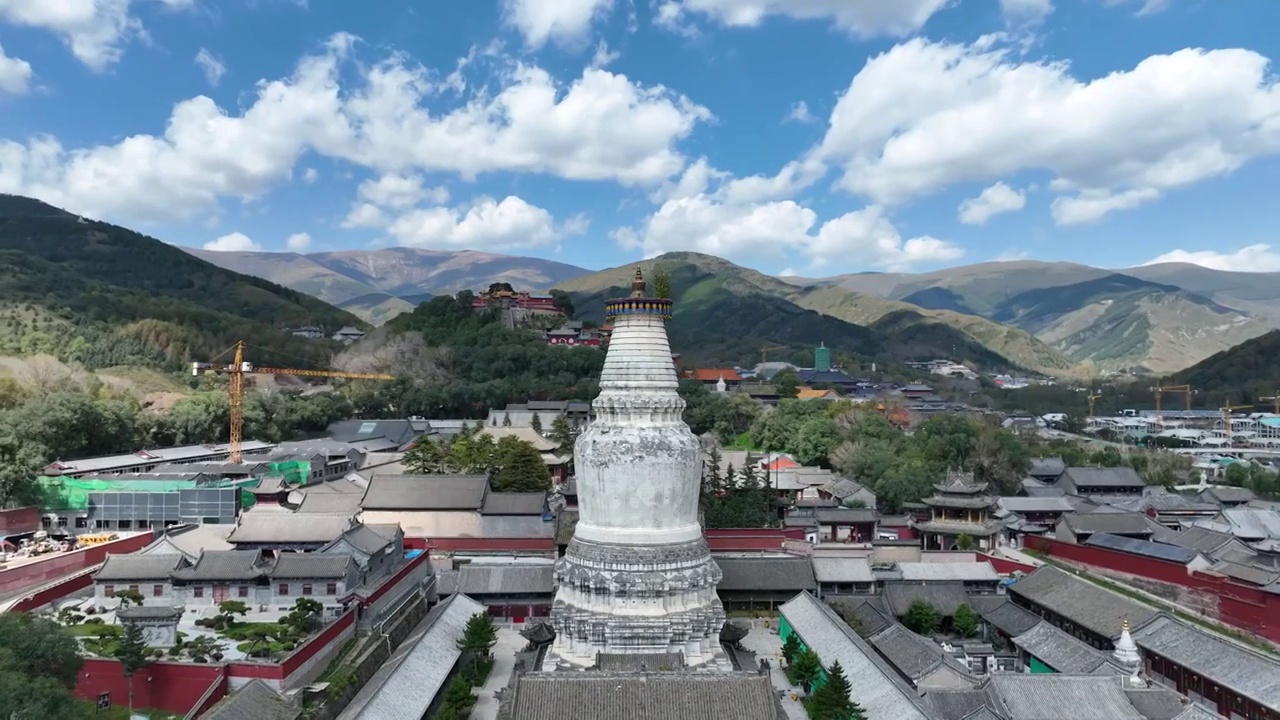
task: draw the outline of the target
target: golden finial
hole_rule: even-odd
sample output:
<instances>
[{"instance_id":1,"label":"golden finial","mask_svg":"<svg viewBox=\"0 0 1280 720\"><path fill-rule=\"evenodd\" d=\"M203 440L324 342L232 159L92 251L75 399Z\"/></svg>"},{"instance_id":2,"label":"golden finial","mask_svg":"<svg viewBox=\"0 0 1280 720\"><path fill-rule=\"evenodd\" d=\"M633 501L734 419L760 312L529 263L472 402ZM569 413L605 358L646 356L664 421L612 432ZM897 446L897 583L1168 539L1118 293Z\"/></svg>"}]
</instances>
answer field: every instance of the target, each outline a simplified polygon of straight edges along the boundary
<instances>
[{"instance_id":1,"label":"golden finial","mask_svg":"<svg viewBox=\"0 0 1280 720\"><path fill-rule=\"evenodd\" d=\"M646 297L646 283L643 277L642 270L637 268L632 285L631 297Z\"/></svg>"},{"instance_id":2,"label":"golden finial","mask_svg":"<svg viewBox=\"0 0 1280 720\"><path fill-rule=\"evenodd\" d=\"M1126 633L1130 631L1129 620L1127 618L1122 621L1122 632Z\"/></svg>"}]
</instances>

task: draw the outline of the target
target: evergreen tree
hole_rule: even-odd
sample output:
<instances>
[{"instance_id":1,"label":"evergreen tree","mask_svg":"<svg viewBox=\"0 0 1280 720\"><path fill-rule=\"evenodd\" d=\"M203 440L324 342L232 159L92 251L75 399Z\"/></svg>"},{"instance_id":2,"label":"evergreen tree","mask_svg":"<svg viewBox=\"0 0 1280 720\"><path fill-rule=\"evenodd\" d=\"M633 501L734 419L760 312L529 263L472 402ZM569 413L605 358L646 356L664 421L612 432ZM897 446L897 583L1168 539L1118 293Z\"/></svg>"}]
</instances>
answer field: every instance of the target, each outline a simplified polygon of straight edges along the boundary
<instances>
[{"instance_id":1,"label":"evergreen tree","mask_svg":"<svg viewBox=\"0 0 1280 720\"><path fill-rule=\"evenodd\" d=\"M551 474L539 451L529 443L513 437L505 437L497 443L494 453L493 471L491 477L493 489L500 492L528 492L551 489Z\"/></svg>"},{"instance_id":2,"label":"evergreen tree","mask_svg":"<svg viewBox=\"0 0 1280 720\"><path fill-rule=\"evenodd\" d=\"M815 653L806 649L800 651L791 667L793 680L804 689L806 693L811 693L813 686L821 676L822 668L820 660Z\"/></svg>"},{"instance_id":3,"label":"evergreen tree","mask_svg":"<svg viewBox=\"0 0 1280 720\"><path fill-rule=\"evenodd\" d=\"M150 659L140 624L126 621L122 636L114 656L121 664L123 671L128 683L128 703L129 713L132 718L133 712L134 691L133 678L136 672L149 664Z\"/></svg>"},{"instance_id":4,"label":"evergreen tree","mask_svg":"<svg viewBox=\"0 0 1280 720\"><path fill-rule=\"evenodd\" d=\"M979 622L977 617L973 610L966 604L959 606L954 614L952 621L952 627L956 634L964 638L972 637L977 634Z\"/></svg>"},{"instance_id":5,"label":"evergreen tree","mask_svg":"<svg viewBox=\"0 0 1280 720\"><path fill-rule=\"evenodd\" d=\"M457 647L471 656L473 666L489 657L490 650L497 641L496 632L492 618L488 613L482 611L471 616L468 620L462 636L457 642Z\"/></svg>"},{"instance_id":6,"label":"evergreen tree","mask_svg":"<svg viewBox=\"0 0 1280 720\"><path fill-rule=\"evenodd\" d=\"M798 653L802 651L802 647L796 634L792 632L787 637L782 646L782 655L789 666L793 663Z\"/></svg>"},{"instance_id":7,"label":"evergreen tree","mask_svg":"<svg viewBox=\"0 0 1280 720\"><path fill-rule=\"evenodd\" d=\"M512 423L509 412L504 412L502 424L505 427L511 427Z\"/></svg>"},{"instance_id":8,"label":"evergreen tree","mask_svg":"<svg viewBox=\"0 0 1280 720\"><path fill-rule=\"evenodd\" d=\"M724 481L721 475L720 466L722 457L718 446L713 445L709 453L706 465L704 481L704 485L707 492L714 495L717 495L724 490Z\"/></svg>"},{"instance_id":9,"label":"evergreen tree","mask_svg":"<svg viewBox=\"0 0 1280 720\"><path fill-rule=\"evenodd\" d=\"M836 661L827 669L826 681L815 693L806 705L812 720L865 720L865 711L850 698L851 686L840 663Z\"/></svg>"},{"instance_id":10,"label":"evergreen tree","mask_svg":"<svg viewBox=\"0 0 1280 720\"><path fill-rule=\"evenodd\" d=\"M937 632L941 622L940 614L929 602L919 599L911 601L902 622L907 628L921 635L928 636Z\"/></svg>"},{"instance_id":11,"label":"evergreen tree","mask_svg":"<svg viewBox=\"0 0 1280 720\"><path fill-rule=\"evenodd\" d=\"M543 426L540 418L540 414L534 411L530 423L530 427L540 435L543 433Z\"/></svg>"}]
</instances>

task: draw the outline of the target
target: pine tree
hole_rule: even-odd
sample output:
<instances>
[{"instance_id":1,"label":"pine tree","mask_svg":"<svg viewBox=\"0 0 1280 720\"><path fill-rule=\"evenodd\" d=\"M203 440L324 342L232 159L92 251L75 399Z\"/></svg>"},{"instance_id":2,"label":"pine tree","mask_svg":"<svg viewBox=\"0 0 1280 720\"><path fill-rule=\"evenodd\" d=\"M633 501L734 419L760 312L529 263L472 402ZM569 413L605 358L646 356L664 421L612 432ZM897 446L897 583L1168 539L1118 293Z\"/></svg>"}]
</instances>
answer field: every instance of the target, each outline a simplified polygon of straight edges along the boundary
<instances>
[{"instance_id":1,"label":"pine tree","mask_svg":"<svg viewBox=\"0 0 1280 720\"><path fill-rule=\"evenodd\" d=\"M802 649L801 645L796 634L793 632L788 635L782 646L782 651L783 657L789 666L794 662L797 655Z\"/></svg>"},{"instance_id":2,"label":"pine tree","mask_svg":"<svg viewBox=\"0 0 1280 720\"><path fill-rule=\"evenodd\" d=\"M821 675L822 667L820 660L815 653L810 650L800 650L792 667L792 675L795 681L808 693L812 693L812 688Z\"/></svg>"},{"instance_id":3,"label":"pine tree","mask_svg":"<svg viewBox=\"0 0 1280 720\"><path fill-rule=\"evenodd\" d=\"M491 477L493 489L500 492L528 492L551 489L551 474L540 452L529 443L514 437L505 437L498 442L494 452L494 467Z\"/></svg>"},{"instance_id":4,"label":"pine tree","mask_svg":"<svg viewBox=\"0 0 1280 720\"><path fill-rule=\"evenodd\" d=\"M827 670L826 682L816 691L807 706L810 716L813 720L865 720L865 711L850 698L851 686L840 663L836 661Z\"/></svg>"},{"instance_id":5,"label":"pine tree","mask_svg":"<svg viewBox=\"0 0 1280 720\"><path fill-rule=\"evenodd\" d=\"M134 688L132 679L135 673L149 663L148 649L140 625L132 622L126 622L122 636L118 646L115 651L114 656L121 664L123 671L128 683L128 699L129 713L132 718L133 712Z\"/></svg>"},{"instance_id":6,"label":"pine tree","mask_svg":"<svg viewBox=\"0 0 1280 720\"><path fill-rule=\"evenodd\" d=\"M533 412L531 420L530 427L541 436L543 428L540 416L537 412Z\"/></svg>"},{"instance_id":7,"label":"pine tree","mask_svg":"<svg viewBox=\"0 0 1280 720\"><path fill-rule=\"evenodd\" d=\"M722 461L722 457L718 446L712 445L707 462L705 478L705 485L708 492L717 495L724 490L724 480L721 474L720 465Z\"/></svg>"},{"instance_id":8,"label":"pine tree","mask_svg":"<svg viewBox=\"0 0 1280 720\"><path fill-rule=\"evenodd\" d=\"M955 633L965 638L972 637L977 634L979 624L978 619L972 609L967 605L960 605L954 614L952 620L952 627Z\"/></svg>"},{"instance_id":9,"label":"pine tree","mask_svg":"<svg viewBox=\"0 0 1280 720\"><path fill-rule=\"evenodd\" d=\"M497 642L496 631L491 616L486 612L479 612L469 617L462 636L457 642L458 649L468 652L478 659L487 659L490 649Z\"/></svg>"},{"instance_id":10,"label":"pine tree","mask_svg":"<svg viewBox=\"0 0 1280 720\"><path fill-rule=\"evenodd\" d=\"M504 412L502 423L503 427L511 427L512 423L509 412Z\"/></svg>"}]
</instances>

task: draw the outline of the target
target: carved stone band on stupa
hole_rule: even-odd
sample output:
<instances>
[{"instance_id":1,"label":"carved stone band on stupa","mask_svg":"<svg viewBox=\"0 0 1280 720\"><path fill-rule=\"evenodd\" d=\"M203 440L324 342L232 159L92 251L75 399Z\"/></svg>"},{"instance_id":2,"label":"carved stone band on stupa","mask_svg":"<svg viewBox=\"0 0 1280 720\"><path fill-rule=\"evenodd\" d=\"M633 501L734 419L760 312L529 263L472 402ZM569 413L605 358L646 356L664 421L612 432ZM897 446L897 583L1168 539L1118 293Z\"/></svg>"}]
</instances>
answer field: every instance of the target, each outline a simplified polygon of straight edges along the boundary
<instances>
[{"instance_id":1,"label":"carved stone band on stupa","mask_svg":"<svg viewBox=\"0 0 1280 720\"><path fill-rule=\"evenodd\" d=\"M630 296L606 302L606 317L614 324L597 398L593 402L596 418L574 443L579 515L574 537L556 567L557 592L550 616L557 635L547 662L582 667L594 665L598 654L682 654L687 666L704 665L722 656L718 638L726 616L715 589L723 574L712 559L697 516L702 463L701 444L681 418L685 404L676 391L678 386L665 325L671 314L670 299L648 297L642 273L637 271Z\"/></svg>"}]
</instances>

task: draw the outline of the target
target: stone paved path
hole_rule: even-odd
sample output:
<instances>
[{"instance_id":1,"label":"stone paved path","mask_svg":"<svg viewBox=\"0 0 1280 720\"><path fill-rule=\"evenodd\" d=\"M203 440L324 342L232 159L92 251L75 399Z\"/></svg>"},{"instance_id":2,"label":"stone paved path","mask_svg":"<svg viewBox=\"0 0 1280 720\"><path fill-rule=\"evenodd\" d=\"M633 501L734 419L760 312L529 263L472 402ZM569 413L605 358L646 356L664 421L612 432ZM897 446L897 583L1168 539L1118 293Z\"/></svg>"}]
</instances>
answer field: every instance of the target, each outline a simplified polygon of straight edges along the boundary
<instances>
[{"instance_id":1,"label":"stone paved path","mask_svg":"<svg viewBox=\"0 0 1280 720\"><path fill-rule=\"evenodd\" d=\"M789 720L808 720L808 715L798 701L792 699L792 693L799 690L790 685L780 667L781 641L776 633L777 619L768 622L770 627L765 627L765 621L754 619L751 631L742 642L742 646L756 653L758 659L768 659L771 666L770 675L775 689L784 693L782 704Z\"/></svg>"},{"instance_id":2,"label":"stone paved path","mask_svg":"<svg viewBox=\"0 0 1280 720\"><path fill-rule=\"evenodd\" d=\"M495 659L494 667L484 685L479 691L476 705L472 709L471 720L496 720L499 704L496 692L506 686L510 679L515 660L514 655L524 647L527 642L518 632L518 628L508 624L498 624L498 640L492 651Z\"/></svg>"}]
</instances>

